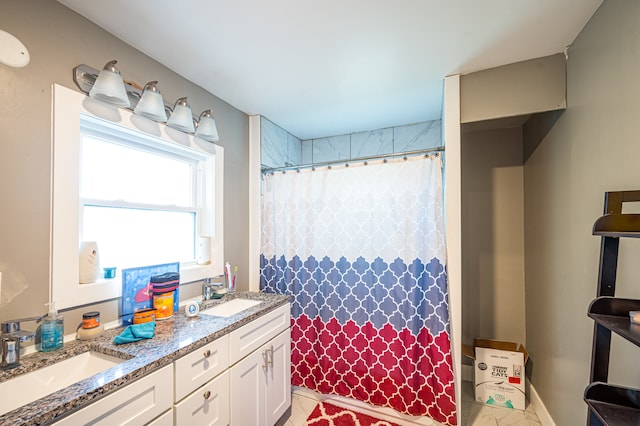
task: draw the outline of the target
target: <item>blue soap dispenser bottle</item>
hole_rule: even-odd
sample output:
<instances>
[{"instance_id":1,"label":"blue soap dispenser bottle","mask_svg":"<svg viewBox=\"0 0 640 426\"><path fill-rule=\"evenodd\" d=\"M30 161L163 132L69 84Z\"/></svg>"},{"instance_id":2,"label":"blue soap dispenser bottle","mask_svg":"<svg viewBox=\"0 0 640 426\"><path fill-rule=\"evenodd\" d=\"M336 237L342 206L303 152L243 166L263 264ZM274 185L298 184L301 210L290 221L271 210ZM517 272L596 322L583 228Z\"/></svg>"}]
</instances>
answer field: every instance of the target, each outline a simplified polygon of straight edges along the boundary
<instances>
[{"instance_id":1,"label":"blue soap dispenser bottle","mask_svg":"<svg viewBox=\"0 0 640 426\"><path fill-rule=\"evenodd\" d=\"M63 316L56 311L55 302L51 302L45 305L49 305L49 313L41 320L41 352L50 352L59 349L63 347L64 329Z\"/></svg>"}]
</instances>

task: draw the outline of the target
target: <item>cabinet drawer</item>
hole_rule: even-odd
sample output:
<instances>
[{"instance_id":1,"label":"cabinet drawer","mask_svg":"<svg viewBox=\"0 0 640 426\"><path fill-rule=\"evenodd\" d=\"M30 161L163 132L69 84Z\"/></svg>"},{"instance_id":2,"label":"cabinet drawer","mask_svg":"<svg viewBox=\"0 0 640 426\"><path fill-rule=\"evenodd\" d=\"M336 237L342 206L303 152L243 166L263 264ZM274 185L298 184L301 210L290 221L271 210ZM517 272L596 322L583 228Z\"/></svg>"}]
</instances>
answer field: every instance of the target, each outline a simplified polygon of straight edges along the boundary
<instances>
[{"instance_id":1,"label":"cabinet drawer","mask_svg":"<svg viewBox=\"0 0 640 426\"><path fill-rule=\"evenodd\" d=\"M229 363L232 365L252 352L277 335L284 330L290 327L290 304L287 304L262 316L234 331L229 334Z\"/></svg>"},{"instance_id":2,"label":"cabinet drawer","mask_svg":"<svg viewBox=\"0 0 640 426\"><path fill-rule=\"evenodd\" d=\"M175 391L174 402L179 401L193 391L228 368L229 364L229 342L228 335L226 335L200 348L195 350L174 362L175 384Z\"/></svg>"},{"instance_id":3,"label":"cabinet drawer","mask_svg":"<svg viewBox=\"0 0 640 426\"><path fill-rule=\"evenodd\" d=\"M229 424L229 405L230 401L229 392L229 371L225 372L192 393L174 406L175 424L195 426L204 425L223 425L225 426Z\"/></svg>"},{"instance_id":4,"label":"cabinet drawer","mask_svg":"<svg viewBox=\"0 0 640 426\"><path fill-rule=\"evenodd\" d=\"M173 409L167 411L162 415L151 422L146 424L146 426L174 426L173 422L174 418Z\"/></svg>"},{"instance_id":5,"label":"cabinet drawer","mask_svg":"<svg viewBox=\"0 0 640 426\"><path fill-rule=\"evenodd\" d=\"M148 375L103 398L59 421L55 425L67 425L72 426L84 424L112 426L113 425L128 425L135 426L147 423L152 420L172 406L172 395L171 388L173 384L172 366L170 365Z\"/></svg>"}]
</instances>

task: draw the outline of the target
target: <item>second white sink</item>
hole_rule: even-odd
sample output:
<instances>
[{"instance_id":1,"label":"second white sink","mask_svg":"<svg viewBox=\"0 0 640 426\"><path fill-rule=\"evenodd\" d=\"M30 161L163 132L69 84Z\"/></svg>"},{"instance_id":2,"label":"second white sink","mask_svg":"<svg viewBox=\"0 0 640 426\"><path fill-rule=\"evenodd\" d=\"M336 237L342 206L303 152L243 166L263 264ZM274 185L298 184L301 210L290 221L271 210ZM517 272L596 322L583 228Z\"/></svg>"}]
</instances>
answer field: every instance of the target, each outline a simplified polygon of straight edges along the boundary
<instances>
[{"instance_id":1,"label":"second white sink","mask_svg":"<svg viewBox=\"0 0 640 426\"><path fill-rule=\"evenodd\" d=\"M254 300L238 298L214 306L204 310L200 312L200 314L214 316L229 317L254 306L262 302L258 300Z\"/></svg>"},{"instance_id":2,"label":"second white sink","mask_svg":"<svg viewBox=\"0 0 640 426\"><path fill-rule=\"evenodd\" d=\"M18 376L0 383L0 415L22 406L108 369L121 363L126 360L90 351L72 357L48 366Z\"/></svg>"}]
</instances>

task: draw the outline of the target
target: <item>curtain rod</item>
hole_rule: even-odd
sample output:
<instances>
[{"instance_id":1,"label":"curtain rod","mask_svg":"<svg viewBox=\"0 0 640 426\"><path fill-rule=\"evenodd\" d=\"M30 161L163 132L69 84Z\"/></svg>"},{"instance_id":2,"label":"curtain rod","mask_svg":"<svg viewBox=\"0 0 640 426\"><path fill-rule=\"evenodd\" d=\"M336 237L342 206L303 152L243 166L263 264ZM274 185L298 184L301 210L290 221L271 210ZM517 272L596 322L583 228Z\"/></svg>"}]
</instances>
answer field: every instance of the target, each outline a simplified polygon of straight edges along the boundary
<instances>
[{"instance_id":1,"label":"curtain rod","mask_svg":"<svg viewBox=\"0 0 640 426\"><path fill-rule=\"evenodd\" d=\"M349 159L335 160L323 162L300 165L294 165L270 168L265 167L261 169L261 173L272 173L280 171L295 170L306 168L311 168L329 166L336 164L348 164L353 162L357 162L390 158L397 157L405 157L445 151L445 146L426 149L385 154L383 154L351 158Z\"/></svg>"}]
</instances>

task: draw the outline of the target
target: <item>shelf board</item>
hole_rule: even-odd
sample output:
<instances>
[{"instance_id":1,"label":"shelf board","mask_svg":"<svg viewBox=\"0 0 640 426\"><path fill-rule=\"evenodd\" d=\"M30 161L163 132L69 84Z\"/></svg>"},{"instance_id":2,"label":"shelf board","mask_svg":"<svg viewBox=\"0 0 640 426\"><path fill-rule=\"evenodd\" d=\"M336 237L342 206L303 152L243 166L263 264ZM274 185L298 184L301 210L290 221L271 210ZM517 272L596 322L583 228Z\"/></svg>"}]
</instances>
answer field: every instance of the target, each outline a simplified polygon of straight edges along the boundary
<instances>
[{"instance_id":1,"label":"shelf board","mask_svg":"<svg viewBox=\"0 0 640 426\"><path fill-rule=\"evenodd\" d=\"M640 325L636 324L632 324L628 318L626 318L605 315L589 314L589 316L595 320L599 324L636 345L640 345Z\"/></svg>"},{"instance_id":2,"label":"shelf board","mask_svg":"<svg viewBox=\"0 0 640 426\"><path fill-rule=\"evenodd\" d=\"M585 391L584 399L591 411L597 415L604 425L615 426L636 425L640 424L640 390L598 382L589 385Z\"/></svg>"},{"instance_id":3,"label":"shelf board","mask_svg":"<svg viewBox=\"0 0 640 426\"><path fill-rule=\"evenodd\" d=\"M636 345L640 345L640 324L632 324L629 318L629 311L636 310L640 310L640 300L632 299L626 299L611 297L599 297L593 301L589 307L588 316L593 319L599 324L626 339Z\"/></svg>"},{"instance_id":4,"label":"shelf board","mask_svg":"<svg viewBox=\"0 0 640 426\"><path fill-rule=\"evenodd\" d=\"M598 218L594 224L593 229L593 235L609 237L625 237L640 238L640 214L624 214L610 213Z\"/></svg>"}]
</instances>

